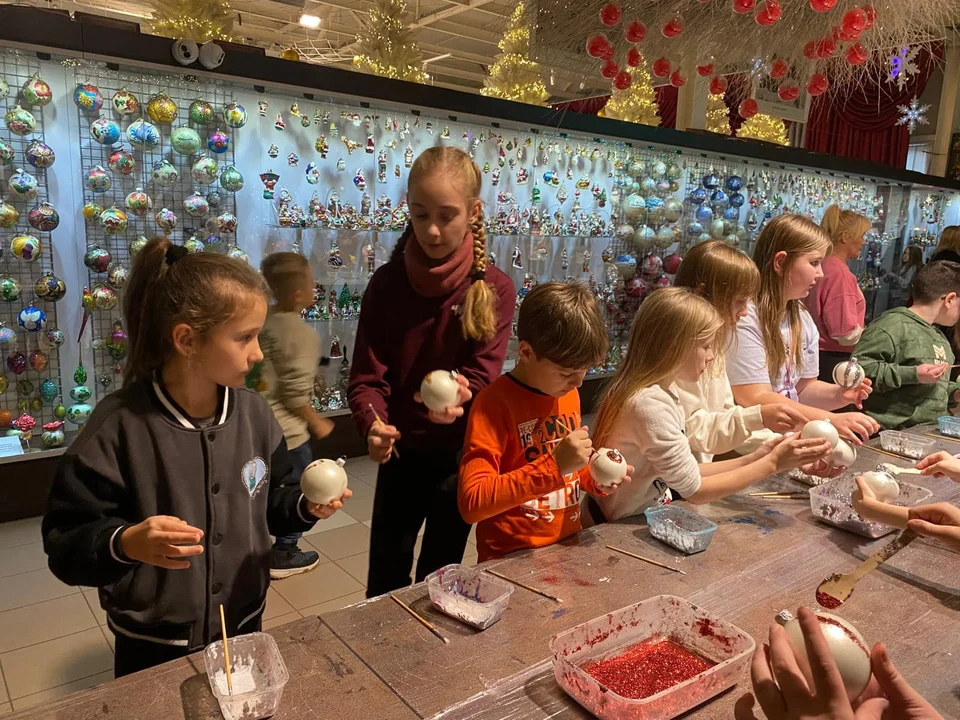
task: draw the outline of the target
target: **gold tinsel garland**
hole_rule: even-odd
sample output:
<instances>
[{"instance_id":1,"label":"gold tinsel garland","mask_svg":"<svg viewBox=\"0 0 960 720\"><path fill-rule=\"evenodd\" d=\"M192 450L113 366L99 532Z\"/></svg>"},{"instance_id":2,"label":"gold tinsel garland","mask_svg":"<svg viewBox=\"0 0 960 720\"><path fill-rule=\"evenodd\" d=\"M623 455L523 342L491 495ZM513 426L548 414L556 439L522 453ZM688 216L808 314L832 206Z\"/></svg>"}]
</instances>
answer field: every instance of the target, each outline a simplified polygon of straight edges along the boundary
<instances>
[{"instance_id":1,"label":"gold tinsel garland","mask_svg":"<svg viewBox=\"0 0 960 720\"><path fill-rule=\"evenodd\" d=\"M785 123L781 119L761 113L757 113L743 123L737 133L737 137L744 138L751 138L786 146L790 145L786 133Z\"/></svg>"},{"instance_id":2,"label":"gold tinsel garland","mask_svg":"<svg viewBox=\"0 0 960 720\"><path fill-rule=\"evenodd\" d=\"M731 131L729 119L728 109L724 101L724 94L708 94L707 104L705 129L710 132L726 135L730 135Z\"/></svg>"},{"instance_id":3,"label":"gold tinsel garland","mask_svg":"<svg viewBox=\"0 0 960 720\"><path fill-rule=\"evenodd\" d=\"M199 44L212 40L231 41L236 14L231 8L227 0L154 0L151 24L154 33L172 38L193 40Z\"/></svg>"},{"instance_id":4,"label":"gold tinsel garland","mask_svg":"<svg viewBox=\"0 0 960 720\"><path fill-rule=\"evenodd\" d=\"M354 65L362 71L390 78L422 83L426 79L422 67L422 58L419 47L402 18L407 9L404 0L377 0L376 7L370 11L369 16L364 28L364 34L358 35L359 51L353 59Z\"/></svg>"},{"instance_id":5,"label":"gold tinsel garland","mask_svg":"<svg viewBox=\"0 0 960 720\"><path fill-rule=\"evenodd\" d=\"M498 45L501 52L489 69L488 75L480 92L486 96L538 105L544 105L549 96L541 76L539 64L529 59L530 43L530 32L525 20L525 9L523 3L519 3L514 10L507 30Z\"/></svg>"},{"instance_id":6,"label":"gold tinsel garland","mask_svg":"<svg viewBox=\"0 0 960 720\"><path fill-rule=\"evenodd\" d=\"M660 121L656 97L650 76L643 64L637 67L627 69L632 78L631 86L625 90L614 89L606 105L598 114L603 117L654 126L658 126Z\"/></svg>"}]
</instances>

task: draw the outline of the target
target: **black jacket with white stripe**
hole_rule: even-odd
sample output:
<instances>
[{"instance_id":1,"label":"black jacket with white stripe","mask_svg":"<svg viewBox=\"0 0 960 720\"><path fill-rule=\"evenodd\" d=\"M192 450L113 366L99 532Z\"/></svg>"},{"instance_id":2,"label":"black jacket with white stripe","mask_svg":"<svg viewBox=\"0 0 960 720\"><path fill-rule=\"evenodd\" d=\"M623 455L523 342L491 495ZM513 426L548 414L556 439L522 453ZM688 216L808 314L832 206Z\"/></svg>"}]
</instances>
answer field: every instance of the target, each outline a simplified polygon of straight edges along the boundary
<instances>
[{"instance_id":1,"label":"black jacket with white stripe","mask_svg":"<svg viewBox=\"0 0 960 720\"><path fill-rule=\"evenodd\" d=\"M213 424L198 427L156 381L134 383L104 398L62 459L49 497L41 531L51 571L64 583L97 587L112 631L132 637L197 650L220 637L219 605L223 604L229 633L248 632L263 611L269 579L270 536L309 530L315 523L297 486L283 486L292 469L283 435L267 403L253 391L223 388ZM203 531L204 554L192 558L189 570L167 570L152 565L130 562L121 554L117 540L122 529L156 515L174 516Z\"/></svg>"}]
</instances>

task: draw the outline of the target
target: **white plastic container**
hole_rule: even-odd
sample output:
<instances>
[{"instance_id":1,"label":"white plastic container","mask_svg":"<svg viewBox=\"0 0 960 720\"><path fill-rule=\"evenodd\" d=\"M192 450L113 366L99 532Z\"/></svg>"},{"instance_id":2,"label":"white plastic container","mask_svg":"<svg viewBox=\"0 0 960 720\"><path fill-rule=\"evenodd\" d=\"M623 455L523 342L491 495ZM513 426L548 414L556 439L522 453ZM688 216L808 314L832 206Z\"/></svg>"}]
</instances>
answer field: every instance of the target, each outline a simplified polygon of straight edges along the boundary
<instances>
[{"instance_id":1,"label":"white plastic container","mask_svg":"<svg viewBox=\"0 0 960 720\"><path fill-rule=\"evenodd\" d=\"M233 694L228 694L222 640L206 646L203 655L204 663L211 688L225 720L258 720L271 717L277 713L284 687L289 678L287 669L274 639L271 635L257 632L229 638L229 643L233 688Z\"/></svg>"},{"instance_id":2,"label":"white plastic container","mask_svg":"<svg viewBox=\"0 0 960 720\"><path fill-rule=\"evenodd\" d=\"M648 508L644 511L650 532L654 537L686 554L693 554L706 551L718 526L710 520L678 506L670 504L665 506Z\"/></svg>"},{"instance_id":3,"label":"white plastic container","mask_svg":"<svg viewBox=\"0 0 960 720\"><path fill-rule=\"evenodd\" d=\"M600 720L669 720L697 706L736 684L746 671L755 647L753 638L732 624L714 617L680 597L661 595L618 610L575 627L554 637L550 643L555 677L563 691ZM656 641L669 639L715 664L699 674L650 697L639 699L624 698L601 684L582 669L584 665L618 655L630 647L651 639Z\"/></svg>"},{"instance_id":4,"label":"white plastic container","mask_svg":"<svg viewBox=\"0 0 960 720\"><path fill-rule=\"evenodd\" d=\"M809 491L812 514L820 521L868 538L879 538L898 529L878 522L864 520L852 506L850 498L852 493L856 488L855 473L845 474L813 488ZM902 481L898 478L900 493L893 505L908 507L919 504L932 496L932 492L925 488Z\"/></svg>"},{"instance_id":5,"label":"white plastic container","mask_svg":"<svg viewBox=\"0 0 960 720\"><path fill-rule=\"evenodd\" d=\"M909 458L920 460L935 451L936 440L928 439L912 434L891 430L885 430L880 433L881 449Z\"/></svg>"},{"instance_id":6,"label":"white plastic container","mask_svg":"<svg viewBox=\"0 0 960 720\"><path fill-rule=\"evenodd\" d=\"M494 625L503 615L509 603L509 599L514 591L514 586L497 578L470 567L459 564L450 564L427 576L426 581L431 602L440 611L475 628L482 630Z\"/></svg>"}]
</instances>

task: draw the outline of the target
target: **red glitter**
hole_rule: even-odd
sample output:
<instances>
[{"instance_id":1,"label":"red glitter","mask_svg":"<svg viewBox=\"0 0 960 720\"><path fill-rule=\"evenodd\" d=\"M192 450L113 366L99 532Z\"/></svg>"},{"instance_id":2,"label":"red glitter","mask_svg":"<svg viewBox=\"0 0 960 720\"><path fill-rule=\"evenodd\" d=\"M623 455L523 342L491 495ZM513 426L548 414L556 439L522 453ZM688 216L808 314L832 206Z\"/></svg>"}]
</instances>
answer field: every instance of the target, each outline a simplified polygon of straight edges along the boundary
<instances>
[{"instance_id":1,"label":"red glitter","mask_svg":"<svg viewBox=\"0 0 960 720\"><path fill-rule=\"evenodd\" d=\"M561 578L553 575L542 577L542 581L549 584L558 584L561 582Z\"/></svg>"},{"instance_id":2,"label":"red glitter","mask_svg":"<svg viewBox=\"0 0 960 720\"><path fill-rule=\"evenodd\" d=\"M841 628L848 637L859 647L866 653L869 655L869 651L851 630L842 623L832 618L828 618L818 614L818 620L823 624L829 624Z\"/></svg>"},{"instance_id":3,"label":"red glitter","mask_svg":"<svg viewBox=\"0 0 960 720\"><path fill-rule=\"evenodd\" d=\"M713 664L671 640L648 640L631 647L618 655L582 667L584 671L614 693L628 699L640 699L652 696L708 670Z\"/></svg>"},{"instance_id":4,"label":"red glitter","mask_svg":"<svg viewBox=\"0 0 960 720\"><path fill-rule=\"evenodd\" d=\"M717 634L713 623L707 618L701 618L696 621L696 626L701 636L715 638L718 642L727 647L728 647L732 644L732 640L726 636Z\"/></svg>"},{"instance_id":5,"label":"red glitter","mask_svg":"<svg viewBox=\"0 0 960 720\"><path fill-rule=\"evenodd\" d=\"M843 604L843 601L836 598L828 594L818 590L816 593L816 602L822 607L828 609L835 609L839 607Z\"/></svg>"}]
</instances>

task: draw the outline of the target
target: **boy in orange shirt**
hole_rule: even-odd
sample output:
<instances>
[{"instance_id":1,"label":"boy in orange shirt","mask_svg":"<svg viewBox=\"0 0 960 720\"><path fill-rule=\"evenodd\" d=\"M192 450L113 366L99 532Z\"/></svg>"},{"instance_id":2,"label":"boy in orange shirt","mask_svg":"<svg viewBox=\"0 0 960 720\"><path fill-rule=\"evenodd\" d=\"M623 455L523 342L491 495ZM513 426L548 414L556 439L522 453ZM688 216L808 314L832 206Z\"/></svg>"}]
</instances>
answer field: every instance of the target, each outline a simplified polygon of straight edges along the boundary
<instances>
[{"instance_id":1,"label":"boy in orange shirt","mask_svg":"<svg viewBox=\"0 0 960 720\"><path fill-rule=\"evenodd\" d=\"M523 299L518 318L519 359L513 371L500 377L479 393L470 412L459 474L459 509L466 523L477 523L478 561L483 562L521 549L548 546L580 531L580 511L581 490L598 493L586 468L593 451L587 428L581 426L579 390L588 369L604 359L608 346L607 333L597 300L585 285L553 282L538 286Z\"/></svg>"}]
</instances>

